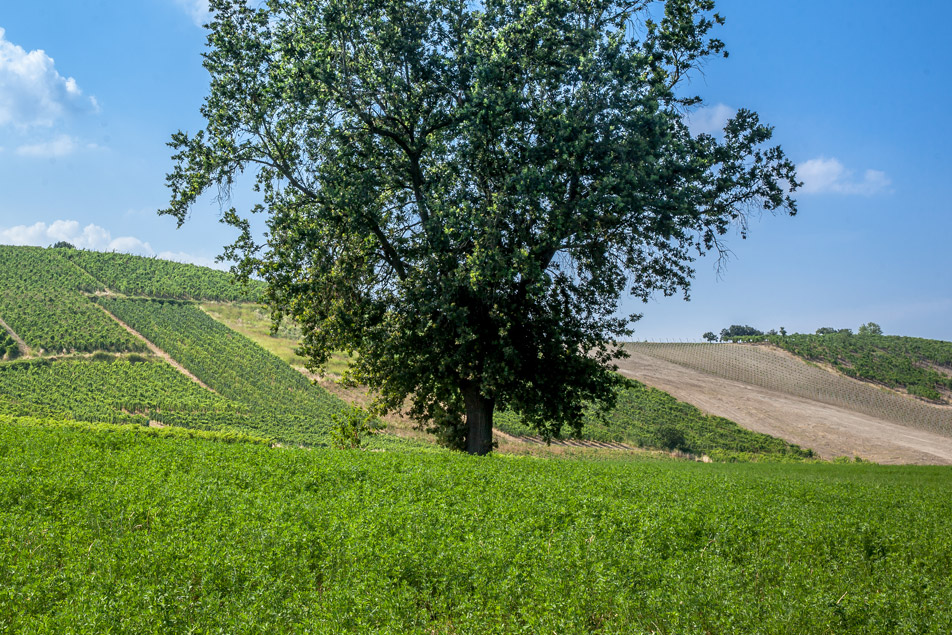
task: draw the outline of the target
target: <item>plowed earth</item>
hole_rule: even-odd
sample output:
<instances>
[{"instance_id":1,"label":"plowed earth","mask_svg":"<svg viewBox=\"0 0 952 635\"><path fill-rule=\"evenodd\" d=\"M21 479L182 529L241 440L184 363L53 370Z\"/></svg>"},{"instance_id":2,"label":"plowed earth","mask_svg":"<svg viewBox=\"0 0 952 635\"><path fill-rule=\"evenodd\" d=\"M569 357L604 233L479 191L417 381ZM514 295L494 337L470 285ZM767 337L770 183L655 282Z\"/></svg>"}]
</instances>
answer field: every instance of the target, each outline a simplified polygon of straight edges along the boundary
<instances>
[{"instance_id":1,"label":"plowed earth","mask_svg":"<svg viewBox=\"0 0 952 635\"><path fill-rule=\"evenodd\" d=\"M825 459L839 456L857 457L883 464L952 464L952 438L898 424L855 411L728 379L690 368L629 348L630 358L619 361L619 372L659 389L708 413L728 418L748 429L772 435L813 450Z\"/></svg>"}]
</instances>

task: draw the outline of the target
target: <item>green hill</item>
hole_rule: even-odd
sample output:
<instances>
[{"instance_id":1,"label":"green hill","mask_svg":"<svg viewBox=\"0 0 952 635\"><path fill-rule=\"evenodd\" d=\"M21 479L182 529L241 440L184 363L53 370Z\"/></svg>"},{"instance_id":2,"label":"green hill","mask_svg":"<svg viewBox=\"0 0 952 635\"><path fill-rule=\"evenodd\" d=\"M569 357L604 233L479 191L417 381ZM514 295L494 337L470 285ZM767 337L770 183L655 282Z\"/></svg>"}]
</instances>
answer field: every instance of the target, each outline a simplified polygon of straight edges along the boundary
<instances>
[{"instance_id":1,"label":"green hill","mask_svg":"<svg viewBox=\"0 0 952 635\"><path fill-rule=\"evenodd\" d=\"M750 339L754 341L765 341L810 361L828 364L849 377L884 385L933 402L952 403L952 342L910 337L860 334L842 331L825 334L794 334L783 336L766 336Z\"/></svg>"},{"instance_id":2,"label":"green hill","mask_svg":"<svg viewBox=\"0 0 952 635\"><path fill-rule=\"evenodd\" d=\"M377 436L372 453L327 449L332 417L346 404L253 341L264 325L247 323L247 337L209 316L195 301L230 301L217 283L128 283L113 271L108 283L60 250L0 247L0 316L12 330L0 343L0 632L105 632L350 633L945 632L952 629L952 473L948 468L779 462L702 464L643 453L588 454L585 460L509 456L471 457ZM614 412L589 420L588 438L708 452L716 458L803 459L809 452L702 413L662 392L629 381ZM220 279L219 272L181 266L187 280ZM153 266L170 271L160 260L132 258L118 269ZM499 425L515 433L525 431L517 417L501 412ZM249 322L257 313L244 305L234 312Z\"/></svg>"},{"instance_id":3,"label":"green hill","mask_svg":"<svg viewBox=\"0 0 952 635\"><path fill-rule=\"evenodd\" d=\"M193 301L234 307L247 319L257 319L261 324L244 324L252 334L268 331L266 315L243 309L262 294L262 283L236 284L230 274L212 269L125 254L92 252L74 249L0 246L0 316L13 334L2 333L3 359L20 361L0 362L0 413L19 416L59 417L92 422L168 425L204 430L235 430L292 444L319 445L328 443L335 416L347 407L343 399L312 383L290 366L293 331L286 332L287 345L272 348L284 354L286 362L261 346L269 341L248 339L200 309ZM621 392L618 407L606 417L590 415L580 439L619 442L633 446L700 453L723 459L771 458L787 460L809 458L812 453L772 437L744 430L727 419L707 416L661 392L629 380ZM515 435L531 434L512 413L499 413L499 429ZM163 358L150 354L146 340L159 348L193 377L186 377ZM11 334L21 337L26 347L19 347Z\"/></svg>"}]
</instances>

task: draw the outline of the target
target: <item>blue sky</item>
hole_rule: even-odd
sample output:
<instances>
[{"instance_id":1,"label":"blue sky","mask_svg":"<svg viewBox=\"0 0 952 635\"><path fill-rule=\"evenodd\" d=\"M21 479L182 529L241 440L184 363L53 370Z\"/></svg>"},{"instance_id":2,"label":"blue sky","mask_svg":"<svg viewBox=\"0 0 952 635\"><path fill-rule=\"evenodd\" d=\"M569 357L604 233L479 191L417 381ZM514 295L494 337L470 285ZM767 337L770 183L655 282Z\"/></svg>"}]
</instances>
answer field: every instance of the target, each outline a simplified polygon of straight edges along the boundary
<instances>
[{"instance_id":1,"label":"blue sky","mask_svg":"<svg viewBox=\"0 0 952 635\"><path fill-rule=\"evenodd\" d=\"M720 1L717 8L728 20L719 33L730 51L730 59L711 61L690 87L706 99L707 108L693 116L697 129L714 127L739 106L753 109L776 128L775 139L795 162L806 185L798 195L800 213L796 218L765 216L752 222L749 240L731 237L733 256L719 276L712 258L698 260L691 303L674 297L625 304L645 317L635 325L638 340L698 340L703 332L737 324L810 332L821 326L856 329L862 322L875 321L888 333L952 340L952 200L950 196L952 72L946 28L952 19L952 2L922 0L906 2L901 11L886 1L804 0L797 2ZM204 6L201 0L45 1L5 4L0 22L0 243L48 245L62 238L82 247L133 252L209 264L233 237L231 229L218 223L219 204L209 196L182 229L155 212L168 202L163 178L172 166L166 142L177 129L194 132L203 126L198 110L208 85L202 63ZM231 203L240 209L250 203L239 189Z\"/></svg>"}]
</instances>

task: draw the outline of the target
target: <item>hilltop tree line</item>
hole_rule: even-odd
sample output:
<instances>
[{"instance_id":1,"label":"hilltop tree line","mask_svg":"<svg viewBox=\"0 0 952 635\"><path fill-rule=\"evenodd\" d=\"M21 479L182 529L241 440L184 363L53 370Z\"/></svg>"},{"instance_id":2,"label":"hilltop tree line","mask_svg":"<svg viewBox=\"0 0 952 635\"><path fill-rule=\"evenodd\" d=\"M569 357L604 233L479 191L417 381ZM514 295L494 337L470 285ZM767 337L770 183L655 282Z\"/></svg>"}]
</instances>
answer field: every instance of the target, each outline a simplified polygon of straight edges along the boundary
<instances>
[{"instance_id":1,"label":"hilltop tree line","mask_svg":"<svg viewBox=\"0 0 952 635\"><path fill-rule=\"evenodd\" d=\"M706 332L702 335L703 339L709 342L733 342L740 341L744 338L770 336L788 336L785 327L781 326L778 330L774 329L764 332L748 325L731 325L730 327L722 329L718 335L711 331ZM860 336L883 336L882 327L873 321L860 325L856 334ZM829 335L836 334L853 335L853 330L848 328L838 329L830 327L821 327L816 330L815 335Z\"/></svg>"}]
</instances>

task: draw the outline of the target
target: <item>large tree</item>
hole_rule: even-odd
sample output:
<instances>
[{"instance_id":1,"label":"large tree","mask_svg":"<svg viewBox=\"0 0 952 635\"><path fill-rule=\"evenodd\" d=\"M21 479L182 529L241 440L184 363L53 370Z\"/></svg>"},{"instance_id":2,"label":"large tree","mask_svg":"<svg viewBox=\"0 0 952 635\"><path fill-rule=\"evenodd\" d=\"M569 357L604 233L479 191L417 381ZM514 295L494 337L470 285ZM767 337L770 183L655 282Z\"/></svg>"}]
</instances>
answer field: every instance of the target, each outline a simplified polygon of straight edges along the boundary
<instances>
[{"instance_id":1,"label":"large tree","mask_svg":"<svg viewBox=\"0 0 952 635\"><path fill-rule=\"evenodd\" d=\"M303 327L303 350L316 370L337 350L353 351L352 377L375 390L381 409L405 408L449 444L479 455L491 451L493 409L512 408L546 436L580 428L587 404L611 405L618 380L611 362L622 354L613 343L629 334L637 316L619 313L625 294L646 300L654 293L687 295L696 255L723 251L722 236L734 225L745 235L749 213L765 209L794 213L795 168L778 147L765 147L772 133L753 112L741 109L718 136L691 133L685 117L703 102L685 92L683 83L707 58L727 53L710 31L722 21L710 0L486 0L270 0L262 8L249 8L243 0L214 0L204 64L212 79L203 109L206 130L172 135L176 166L168 177L172 205L165 211L183 223L194 200L211 186L227 192L241 172L253 172L268 230L262 237L237 209L226 210L224 219L242 230L239 240L225 250L241 274L264 278L274 319L290 317Z\"/></svg>"}]
</instances>

